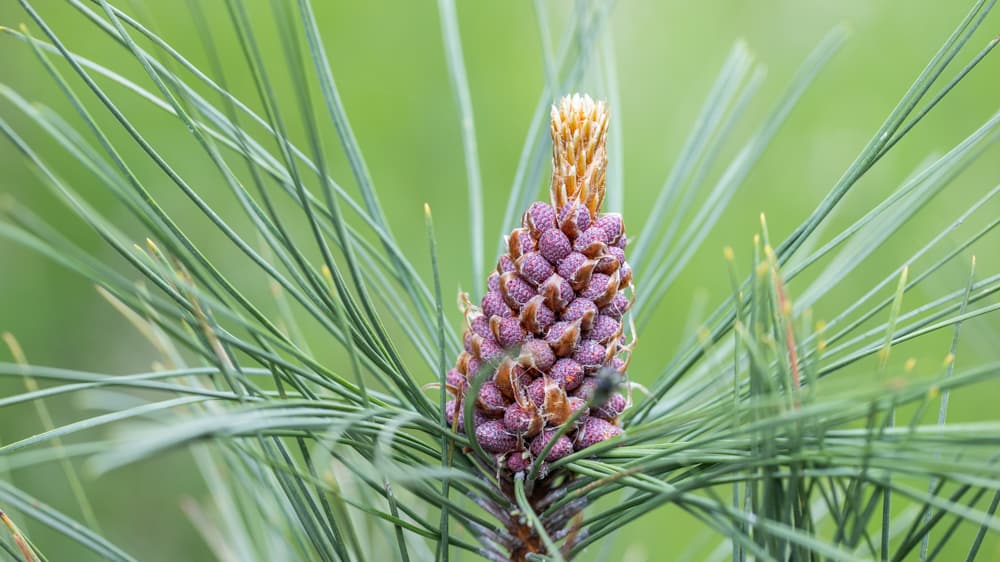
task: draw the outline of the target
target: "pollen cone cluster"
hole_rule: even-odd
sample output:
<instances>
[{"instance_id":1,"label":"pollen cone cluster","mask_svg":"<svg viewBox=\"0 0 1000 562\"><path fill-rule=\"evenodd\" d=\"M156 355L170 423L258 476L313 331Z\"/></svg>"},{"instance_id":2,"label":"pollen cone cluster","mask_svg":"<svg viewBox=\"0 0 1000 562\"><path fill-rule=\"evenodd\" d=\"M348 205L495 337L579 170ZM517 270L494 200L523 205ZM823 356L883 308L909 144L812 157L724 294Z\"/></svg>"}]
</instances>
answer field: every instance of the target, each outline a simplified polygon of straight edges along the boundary
<instances>
[{"instance_id":1,"label":"pollen cone cluster","mask_svg":"<svg viewBox=\"0 0 1000 562\"><path fill-rule=\"evenodd\" d=\"M542 464L542 475L546 475L548 463L619 434L618 418L627 406L627 399L617 391L601 398L601 404L590 400L598 386L598 375L624 379L629 349L624 338L625 314L631 304L632 273L625 256L627 240L621 215L598 212L605 193L607 114L605 104L574 94L552 108L553 169L550 203L533 202L523 214L521 225L506 237L507 252L500 256L495 270L488 278L488 289L479 306L465 302L464 351L447 375L448 390L456 397L446 405L447 420L462 431L465 400L475 400L475 438L484 451L494 455L499 474L526 471L577 409L585 410L552 446ZM485 379L474 396L470 396L476 374Z\"/></svg>"}]
</instances>

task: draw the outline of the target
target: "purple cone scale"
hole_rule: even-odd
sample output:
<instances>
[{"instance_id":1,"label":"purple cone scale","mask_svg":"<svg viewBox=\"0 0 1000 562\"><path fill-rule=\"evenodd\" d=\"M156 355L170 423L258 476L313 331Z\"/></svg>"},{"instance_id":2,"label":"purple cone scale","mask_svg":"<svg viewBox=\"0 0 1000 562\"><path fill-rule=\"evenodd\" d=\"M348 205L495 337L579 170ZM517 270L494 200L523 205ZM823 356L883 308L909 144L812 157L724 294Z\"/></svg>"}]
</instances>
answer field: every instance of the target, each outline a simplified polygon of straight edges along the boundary
<instances>
[{"instance_id":1,"label":"purple cone scale","mask_svg":"<svg viewBox=\"0 0 1000 562\"><path fill-rule=\"evenodd\" d=\"M633 282L627 260L627 235L621 214L599 212L605 193L607 113L604 103L575 95L564 100L552 110L553 168L549 202L533 202L523 213L520 225L505 237L506 251L497 259L497 267L484 282L486 293L478 304L466 302L465 349L446 379L455 399L448 403L446 417L452 421L465 400L473 399L476 413L474 438L482 450L493 456L500 475L528 471L535 461L549 463L620 434L619 419L629 402L618 392L605 404L587 406L601 369L610 369L624 373L631 348L625 344L629 324L626 314L632 302ZM555 439L545 459L537 458L551 440Z\"/></svg>"}]
</instances>

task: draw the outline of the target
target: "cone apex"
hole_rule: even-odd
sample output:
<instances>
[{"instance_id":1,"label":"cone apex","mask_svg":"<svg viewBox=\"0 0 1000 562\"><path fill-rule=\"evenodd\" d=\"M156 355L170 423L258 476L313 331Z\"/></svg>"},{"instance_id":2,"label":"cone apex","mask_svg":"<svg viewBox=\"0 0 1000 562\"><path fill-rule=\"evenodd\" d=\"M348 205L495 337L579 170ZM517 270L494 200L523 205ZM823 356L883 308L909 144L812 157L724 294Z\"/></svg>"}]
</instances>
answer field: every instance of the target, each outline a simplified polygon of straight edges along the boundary
<instances>
[{"instance_id":1,"label":"cone apex","mask_svg":"<svg viewBox=\"0 0 1000 562\"><path fill-rule=\"evenodd\" d=\"M553 171L551 189L552 206L558 209L571 202L577 202L586 207L592 217L596 216L605 195L607 158L606 151L606 140L609 115L605 101L595 101L587 95L574 94L562 98L558 104L552 107L550 128L553 145Z\"/></svg>"}]
</instances>

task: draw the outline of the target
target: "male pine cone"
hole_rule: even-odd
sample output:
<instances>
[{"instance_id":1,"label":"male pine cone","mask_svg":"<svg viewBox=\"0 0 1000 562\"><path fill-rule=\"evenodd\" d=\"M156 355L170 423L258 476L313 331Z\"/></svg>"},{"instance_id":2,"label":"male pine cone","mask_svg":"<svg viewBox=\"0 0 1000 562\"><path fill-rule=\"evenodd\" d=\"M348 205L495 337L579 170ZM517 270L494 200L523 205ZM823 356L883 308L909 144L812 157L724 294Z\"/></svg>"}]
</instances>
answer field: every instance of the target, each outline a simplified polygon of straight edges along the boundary
<instances>
[{"instance_id":1,"label":"male pine cone","mask_svg":"<svg viewBox=\"0 0 1000 562\"><path fill-rule=\"evenodd\" d=\"M632 272L624 256L627 240L621 215L614 213L598 214L605 193L607 114L605 103L576 95L562 99L551 111L553 159L551 203L533 202L523 214L522 225L506 237L508 249L488 278L488 290L479 307L466 303L464 349L447 375L448 390L456 397L446 405L446 419L460 431L464 428L463 400L475 399L475 438L483 450L494 455L498 471L509 475L528 470L561 426L579 409L586 409L550 449L542 463L541 477L547 473L547 463L620 434L618 419L628 404L626 398L616 391L598 405L591 400L600 371L617 373L624 380L630 346L624 345L624 316L631 303L624 291L632 285ZM474 397L465 396L481 367L492 370Z\"/></svg>"}]
</instances>

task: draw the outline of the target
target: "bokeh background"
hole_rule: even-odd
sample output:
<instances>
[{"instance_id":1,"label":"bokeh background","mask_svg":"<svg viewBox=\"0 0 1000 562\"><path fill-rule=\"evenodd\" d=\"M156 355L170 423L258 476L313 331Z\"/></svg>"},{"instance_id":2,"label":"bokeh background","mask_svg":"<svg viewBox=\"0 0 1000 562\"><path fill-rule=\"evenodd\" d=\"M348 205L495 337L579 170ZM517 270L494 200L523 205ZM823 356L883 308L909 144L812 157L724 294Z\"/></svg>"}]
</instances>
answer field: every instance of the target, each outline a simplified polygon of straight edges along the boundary
<instances>
[{"instance_id":1,"label":"bokeh background","mask_svg":"<svg viewBox=\"0 0 1000 562\"><path fill-rule=\"evenodd\" d=\"M742 39L768 70L767 80L725 155L732 156L812 48L837 24L849 27L850 39L802 100L641 337L632 377L650 381L695 325L730 293L721 248L730 244L745 258L761 212L766 212L772 239L784 239L831 187L968 8L969 2L862 0L823 2L784 0L672 2L619 1L609 21L621 103L613 118L620 121L624 152L610 155L611 167L623 167L625 214L630 232L638 232L730 47ZM426 201L435 212L446 300L458 289L484 283L470 278L464 162L455 101L449 83L435 1L331 1L314 2L340 91L392 227L410 259L429 275L422 209ZM485 197L486 262L493 261L502 215L531 114L544 85L541 41L531 1L462 2L458 14L472 98ZM0 238L0 330L15 333L33 363L112 373L148 370L155 353L97 293L91 284L24 248ZM184 452L99 477L88 485L107 536L146 561L207 560L211 556L178 507L181 498L204 494ZM1000 66L990 58L845 199L832 224L845 225L891 191L926 158L952 147L998 110ZM927 237L999 180L1000 161L993 149L843 286L821 301L815 317L833 314L896 266ZM207 199L234 216L236 205L184 127L134 96L114 89L119 104ZM678 511L667 507L627 528L612 547L613 559L677 560L706 555L719 540ZM121 266L110 250L53 198L5 138L0 141L0 191L35 211L95 254ZM225 268L246 267L161 174L114 128L107 114L94 103L94 110L154 194ZM137 63L62 2L46 0L33 3L72 49L148 86ZM140 242L144 233L92 176L64 155L8 103L0 101L0 114L40 150L69 182ZM10 36L0 36L0 82L80 123L28 47ZM121 6L139 16L195 63L206 64L185 2L132 0ZM219 42L231 91L259 107L220 1L201 2ZM294 115L294 98L282 75L283 62L267 2L248 2L285 108ZM13 472L14 483L73 514L73 502L57 466ZM0 410L0 440L7 442L38 431L38 422L30 406ZM948 335L900 351L899 358L914 357L925 373L936 373L947 350ZM971 363L997 354L990 344L996 332L986 321L966 336L961 357ZM66 540L30 523L24 525L52 560L84 560ZM936 275L907 305L964 285L965 265ZM987 396L955 396L953 419L976 418L996 411ZM330 123L322 122L336 179L354 186ZM575 3L545 1L554 39L563 37ZM92 401L66 399L50 403L58 422L94 413ZM30 20L15 0L0 0L0 25L11 27ZM999 246L995 235L979 245L980 266L987 272ZM975 39L962 63L1000 28L996 13ZM336 367L344 360L317 330L318 353ZM580 85L599 96L607 92L595 75ZM0 396L20 390L20 381L0 380ZM292 138L305 139L298 117L288 120ZM251 279L246 282L264 298L267 284ZM449 309L449 320L457 327L461 315ZM985 546L1000 560L996 540Z\"/></svg>"}]
</instances>

